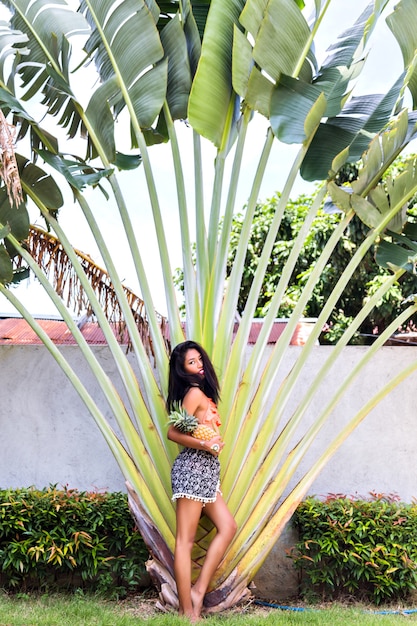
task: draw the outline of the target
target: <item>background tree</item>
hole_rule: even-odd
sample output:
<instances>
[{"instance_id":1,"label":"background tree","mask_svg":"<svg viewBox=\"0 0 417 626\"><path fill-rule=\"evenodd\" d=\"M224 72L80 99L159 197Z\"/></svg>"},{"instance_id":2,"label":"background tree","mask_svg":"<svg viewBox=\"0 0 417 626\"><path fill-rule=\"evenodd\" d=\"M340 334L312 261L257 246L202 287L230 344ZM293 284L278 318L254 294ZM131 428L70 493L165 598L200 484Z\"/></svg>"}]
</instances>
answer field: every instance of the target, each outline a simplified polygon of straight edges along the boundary
<instances>
[{"instance_id":1,"label":"background tree","mask_svg":"<svg viewBox=\"0 0 417 626\"><path fill-rule=\"evenodd\" d=\"M376 247L372 246L358 265L329 318L320 338L320 343L335 343L368 300L392 273L377 263L375 256ZM342 220L342 214L333 206L330 213L320 208L310 227L279 308L275 317L286 318L290 317L314 267L336 226ZM255 312L255 317L263 318L269 310L271 301L280 281L282 271L288 258L294 241L314 201L314 196L303 195L287 203L267 269ZM325 303L332 292L339 277L369 233L369 229L356 215L350 222L335 248L303 311L304 316L310 318L318 317ZM400 314L404 301L417 291L416 276L407 273L386 292L385 296L377 303L352 339L352 343L370 343L379 334ZM280 194L278 193L264 204L257 204L252 224L250 241L247 250L238 301L238 313L243 314L261 253L272 222ZM228 260L228 276L231 271L245 217L244 211L235 215L233 219ZM412 217L415 212L411 201L408 212ZM401 168L397 166L398 173Z\"/></svg>"},{"instance_id":2,"label":"background tree","mask_svg":"<svg viewBox=\"0 0 417 626\"><path fill-rule=\"evenodd\" d=\"M240 528L216 575L206 600L209 611L218 611L245 598L251 580L325 462L382 397L417 368L417 362L370 391L369 401L340 430L321 456L312 460L295 486L290 482L319 431L329 422L336 403L393 330L392 324L373 344L308 427L302 419L324 379L367 314L410 266L417 253L416 235L406 230L404 208L417 191L416 161L412 160L397 178L381 183L383 174L414 136L417 114L402 105L406 89L417 102L414 55L417 34L407 26L417 21L415 0L401 0L387 19L404 55L405 72L383 93L352 97L353 81L364 67L364 51L387 1L370 3L352 26L333 42L323 63L314 54L314 39L331 2L316 1L306 8L302 0L212 0L208 7L207 0L156 3L152 0L82 0L78 12L61 0L3 0L12 11L11 21L0 29L0 105L6 117L16 125L27 157L17 155L23 202L15 206L1 187L0 237L6 242L0 249L0 289L35 330L85 402L128 480L132 511L152 555L148 568L161 590L161 603L175 606L176 599L172 573L175 519L168 475L178 448L166 440L167 341L154 308L151 286L132 223L142 193L149 196L166 294L171 344L185 339L173 282L166 231L150 153L157 143L169 139L177 194L177 216L183 256L187 336L203 344L218 370L222 391L220 410L223 420L222 489ZM105 336L121 380L125 401L104 373L65 306L23 244L29 228L28 204L34 202L68 257ZM297 394L297 408L288 415L285 408L319 335L358 263L377 239L384 238L387 228L395 235L381 248L385 263L395 271L365 305L347 329L308 388ZM104 414L74 370L10 288L16 254L34 272L71 331L94 374L119 430L116 436ZM81 263L56 216L63 202L61 188L67 183L98 246L123 315L140 372L140 385L116 338ZM296 238L249 362L242 360L263 280L284 211L299 171L306 180L325 180ZM265 169L275 140L299 145L275 212L236 336L233 328L250 229ZM356 212L371 230L338 281L294 367L278 388L280 366L296 325L338 241ZM263 357L272 324L315 214L327 192L344 214L318 259L293 312L267 363ZM125 230L125 252L131 254L146 312L154 358L150 359L100 225L102 190L111 198ZM247 132L255 110L270 121L248 198L245 220L230 277L226 284L227 251L243 157ZM203 187L202 145L206 139L216 147L210 208L206 209ZM183 166L177 130L179 120L186 119L193 138L194 176ZM145 175L129 205L119 170L140 165ZM350 194L332 182L343 164L363 160ZM202 519L194 565L195 572L213 529ZM120 150L118 125L125 123L132 140L132 150ZM63 148L44 122L44 118L69 132ZM84 156L73 156L71 138L86 137ZM395 322L395 328L415 313L417 306L412 301ZM190 224L195 223L196 265L192 263ZM91 98L86 97L85 85L92 86ZM91 60L97 74L91 78Z\"/></svg>"}]
</instances>

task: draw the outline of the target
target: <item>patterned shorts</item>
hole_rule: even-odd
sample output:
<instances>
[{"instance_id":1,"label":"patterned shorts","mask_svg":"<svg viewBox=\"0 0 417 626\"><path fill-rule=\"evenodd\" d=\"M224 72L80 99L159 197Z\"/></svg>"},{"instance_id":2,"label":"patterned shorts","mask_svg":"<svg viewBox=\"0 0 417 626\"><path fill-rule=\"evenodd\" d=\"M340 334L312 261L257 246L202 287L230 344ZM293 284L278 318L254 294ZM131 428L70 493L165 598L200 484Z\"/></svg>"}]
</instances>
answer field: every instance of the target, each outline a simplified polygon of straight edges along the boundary
<instances>
[{"instance_id":1,"label":"patterned shorts","mask_svg":"<svg viewBox=\"0 0 417 626\"><path fill-rule=\"evenodd\" d=\"M203 502L204 503L216 501L217 493L220 493L220 463L217 457L206 451L189 448L184 448L177 457L174 462L171 473L172 492L173 494L172 499L185 498Z\"/></svg>"}]
</instances>

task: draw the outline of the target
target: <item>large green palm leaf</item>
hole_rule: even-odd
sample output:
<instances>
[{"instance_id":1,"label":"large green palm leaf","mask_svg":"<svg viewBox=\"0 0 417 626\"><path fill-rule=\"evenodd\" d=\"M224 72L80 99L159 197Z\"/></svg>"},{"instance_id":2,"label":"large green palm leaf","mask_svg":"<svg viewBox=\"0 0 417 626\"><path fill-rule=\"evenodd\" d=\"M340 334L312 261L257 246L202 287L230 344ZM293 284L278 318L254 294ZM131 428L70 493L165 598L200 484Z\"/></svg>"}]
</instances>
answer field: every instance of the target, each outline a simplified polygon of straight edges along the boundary
<instances>
[{"instance_id":1,"label":"large green palm leaf","mask_svg":"<svg viewBox=\"0 0 417 626\"><path fill-rule=\"evenodd\" d=\"M321 69L311 46L329 4L316 0L313 23L305 21L302 0L214 0L210 2L162 2L163 16L153 0L82 0L79 14L68 11L68 23L61 22L62 3L8 1L14 12L13 29L4 33L0 46L15 42L15 61L9 78L3 64L0 101L5 112L12 111L38 138L32 142L39 155L68 182L92 232L120 303L138 362L141 379L138 383L109 325L81 265L44 195L22 177L25 198L35 203L65 249L104 332L126 392L126 405L97 365L71 317L19 240L23 234L7 227L9 208L2 203L0 236L8 242L0 251L0 269L7 266L8 249L20 253L40 280L68 324L93 371L116 418L121 435L120 441L66 362L5 285L10 279L10 267L2 275L1 290L30 322L78 390L98 424L132 489L131 502L141 529L155 557L149 569L171 601L174 508L169 497L169 471L177 448L166 440L165 399L168 357L126 200L114 164L127 161L119 153L114 120L128 116L133 146L141 152L131 158L143 166L155 225L167 297L171 340L174 345L184 337L173 285L167 240L148 145L168 137L172 147L186 291L186 334L202 342L212 356L222 383L221 409L226 446L222 456L224 494L239 523L239 531L214 580L208 601L216 611L238 600L320 468L367 412L366 406L277 507L315 435L329 421L332 408L386 336L382 337L305 433L302 420L320 384L374 300L359 315L289 417L284 413L323 324L327 319L354 268L370 245L397 221L404 204L416 190L415 166L410 167L398 185L380 186L381 175L414 135L414 116L404 111L385 132L378 134L400 105L404 88L413 87L411 54L406 53L406 72L386 95L350 100L350 82L363 68L360 56L386 1L369 7L332 47ZM300 168L308 178L325 177L365 150L363 170L351 195L328 183L334 201L347 213L314 269L287 328L265 364L263 354L274 317L312 219L328 188L323 186L290 255L261 334L247 363L242 359L259 292L286 203ZM234 343L234 318L253 212L275 137L302 144L288 177ZM296 324L328 258L356 209L374 229L341 277L299 359L277 391L279 371ZM150 362L96 214L83 192L85 184L102 185L107 180L121 217L147 311L156 365ZM253 181L231 281L224 286L229 235L246 145L246 133L254 111L260 111L271 123ZM87 159L67 159L55 140L40 128L13 86L20 75L28 103L37 92L43 93L45 109L74 136L82 127L88 134ZM191 251L190 207L175 120L187 116L194 133L197 259L194 268ZM82 63L72 76L70 34L88 26L90 30L84 52L95 62L99 79L85 108L75 96L74 78L85 69ZM202 190L201 140L207 136L217 148L210 212L207 216ZM199 531L194 565L196 573L214 530L204 522ZM403 50L409 50L409 39L401 29L405 0L391 19L391 28L399 34ZM381 298L392 283L388 280L374 297ZM225 180L227 159L233 159L229 181ZM412 264L415 248L410 243L408 253ZM398 322L414 312L411 305ZM224 217L220 234L217 225L222 212Z\"/></svg>"}]
</instances>

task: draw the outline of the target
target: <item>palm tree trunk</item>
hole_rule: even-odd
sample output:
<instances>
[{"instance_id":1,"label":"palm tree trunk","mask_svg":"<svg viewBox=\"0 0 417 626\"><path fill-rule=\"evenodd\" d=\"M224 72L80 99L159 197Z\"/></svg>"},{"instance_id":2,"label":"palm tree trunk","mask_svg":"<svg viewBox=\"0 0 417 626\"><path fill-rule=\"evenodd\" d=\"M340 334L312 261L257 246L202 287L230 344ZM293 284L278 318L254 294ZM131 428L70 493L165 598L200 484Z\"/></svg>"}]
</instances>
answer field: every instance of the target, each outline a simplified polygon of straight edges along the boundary
<instances>
[{"instance_id":1,"label":"palm tree trunk","mask_svg":"<svg viewBox=\"0 0 417 626\"><path fill-rule=\"evenodd\" d=\"M150 553L150 558L146 564L146 569L159 593L159 599L156 607L165 612L178 609L178 599L173 566L174 562L173 554L141 504L138 496L130 483L126 481L129 507L138 529ZM236 585L237 573L235 569L218 587L210 591L206 596L204 602L204 613L217 613L248 600L251 595L248 585L250 581L242 580ZM198 563L201 559L201 546L198 559L193 564L193 570L198 572L200 568Z\"/></svg>"}]
</instances>

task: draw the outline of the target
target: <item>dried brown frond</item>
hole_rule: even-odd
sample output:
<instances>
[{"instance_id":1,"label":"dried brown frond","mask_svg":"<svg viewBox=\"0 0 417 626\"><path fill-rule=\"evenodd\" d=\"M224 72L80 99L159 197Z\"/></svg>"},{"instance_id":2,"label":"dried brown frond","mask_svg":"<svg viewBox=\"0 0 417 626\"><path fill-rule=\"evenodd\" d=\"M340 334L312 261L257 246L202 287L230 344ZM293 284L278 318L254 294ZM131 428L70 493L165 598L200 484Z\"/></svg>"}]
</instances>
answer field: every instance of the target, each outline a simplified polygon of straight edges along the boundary
<instances>
[{"instance_id":1,"label":"dried brown frond","mask_svg":"<svg viewBox=\"0 0 417 626\"><path fill-rule=\"evenodd\" d=\"M15 137L15 127L8 123L3 113L0 108L0 177L4 180L8 195L10 204L17 207L23 202L23 197L21 183L15 155L14 143Z\"/></svg>"},{"instance_id":2,"label":"dried brown frond","mask_svg":"<svg viewBox=\"0 0 417 626\"><path fill-rule=\"evenodd\" d=\"M91 313L91 308L82 285L67 254L58 239L49 233L35 226L31 226L28 238L25 243L25 247L53 285L55 290L68 306L75 310L76 314L86 311L88 317ZM108 273L100 267L87 255L75 249L74 250L109 322L114 325L117 330L116 335L120 343L126 344L131 349L131 340L128 334L122 311ZM149 354L153 354L152 341L150 335L144 302L128 288L123 286L124 291L143 343ZM168 329L167 320L161 315L157 315L162 334L168 347Z\"/></svg>"}]
</instances>

